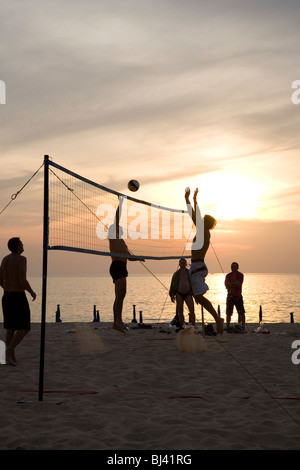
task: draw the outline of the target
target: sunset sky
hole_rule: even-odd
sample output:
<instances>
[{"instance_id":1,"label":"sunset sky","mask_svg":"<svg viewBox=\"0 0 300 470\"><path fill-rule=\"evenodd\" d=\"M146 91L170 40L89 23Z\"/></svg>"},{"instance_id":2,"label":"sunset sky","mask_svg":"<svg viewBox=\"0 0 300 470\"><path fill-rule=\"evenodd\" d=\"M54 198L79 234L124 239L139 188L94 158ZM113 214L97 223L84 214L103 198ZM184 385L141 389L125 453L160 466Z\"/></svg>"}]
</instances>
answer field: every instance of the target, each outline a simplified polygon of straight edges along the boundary
<instances>
[{"instance_id":1,"label":"sunset sky","mask_svg":"<svg viewBox=\"0 0 300 470\"><path fill-rule=\"evenodd\" d=\"M242 272L300 273L300 104L294 104L292 83L299 79L300 0L222 0L207 2L203 0L86 0L18 1L0 2L1 25L0 40L1 61L0 76L6 87L6 103L0 105L1 132L0 137L0 212L43 163L43 154L48 154L58 164L112 189L128 194L127 181L134 178L140 182L139 199L184 210L184 187L199 188L198 200L202 213L211 213L219 222L212 234L213 247L208 254L207 263L211 272L220 271L215 252L225 272L230 270L231 261L238 261ZM41 268L43 173L42 168L0 216L0 257L7 253L6 240L12 236L20 236L24 242L30 275L40 275ZM97 256L50 252L49 274L102 274L108 272L109 260ZM151 270L159 272L170 272L177 266L173 263L151 262Z\"/></svg>"}]
</instances>

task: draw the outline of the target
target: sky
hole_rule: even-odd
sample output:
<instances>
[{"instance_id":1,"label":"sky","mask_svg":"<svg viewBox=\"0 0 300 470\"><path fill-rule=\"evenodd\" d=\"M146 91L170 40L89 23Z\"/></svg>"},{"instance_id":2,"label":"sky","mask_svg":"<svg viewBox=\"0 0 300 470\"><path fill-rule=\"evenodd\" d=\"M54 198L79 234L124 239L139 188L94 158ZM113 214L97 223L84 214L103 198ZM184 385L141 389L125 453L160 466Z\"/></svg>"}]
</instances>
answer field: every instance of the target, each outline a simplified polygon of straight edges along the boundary
<instances>
[{"instance_id":1,"label":"sky","mask_svg":"<svg viewBox=\"0 0 300 470\"><path fill-rule=\"evenodd\" d=\"M299 33L300 4L298 0L220 0L208 2L201 0L84 0L54 0L0 1L0 6L1 23L0 40L0 83L5 84L5 101L0 94L0 163L0 257L7 255L7 240L12 236L20 236L24 243L29 275L40 275L42 263L42 231L43 169L39 171L19 193L23 186L41 166L45 154L64 167L112 189L128 194L127 182L134 178L140 182L139 199L184 210L184 188L199 189L198 200L202 213L210 213L219 221L212 234L213 247L206 256L210 272L229 271L231 262L238 261L242 272L300 273L299 243L300 235L300 154L300 108ZM108 272L109 260L89 255L50 252L49 257L49 273L55 275L96 275ZM172 272L177 264L156 261L148 264L154 272ZM144 272L143 267L135 267L130 270Z\"/></svg>"}]
</instances>

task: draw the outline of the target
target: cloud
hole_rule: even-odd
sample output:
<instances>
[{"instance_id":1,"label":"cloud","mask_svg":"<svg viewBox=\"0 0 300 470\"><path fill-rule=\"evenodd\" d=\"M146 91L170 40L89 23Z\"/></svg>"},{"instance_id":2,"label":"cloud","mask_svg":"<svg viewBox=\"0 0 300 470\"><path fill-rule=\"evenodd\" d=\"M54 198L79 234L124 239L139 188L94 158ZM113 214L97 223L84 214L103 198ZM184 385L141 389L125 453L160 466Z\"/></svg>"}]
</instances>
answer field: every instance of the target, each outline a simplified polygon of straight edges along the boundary
<instances>
[{"instance_id":1,"label":"cloud","mask_svg":"<svg viewBox=\"0 0 300 470\"><path fill-rule=\"evenodd\" d=\"M280 192L274 194L268 198L268 205L269 209L274 209L277 211L280 209L286 213L286 218L288 218L290 214L296 213L300 214L300 192L299 185L291 188L283 190Z\"/></svg>"},{"instance_id":2,"label":"cloud","mask_svg":"<svg viewBox=\"0 0 300 470\"><path fill-rule=\"evenodd\" d=\"M0 186L2 195L7 189L14 190L15 192L19 191L26 182L31 178L32 174L27 172L24 175L20 176L16 176L9 178L0 178Z\"/></svg>"},{"instance_id":3,"label":"cloud","mask_svg":"<svg viewBox=\"0 0 300 470\"><path fill-rule=\"evenodd\" d=\"M150 126L156 121L162 123L166 131L180 123L179 127L196 130L202 127L237 125L253 137L262 109L254 104L258 97L264 102L275 94L282 85L276 74L295 59L297 51L292 45L291 27L285 38L286 44L282 46L281 34L276 33L274 23L286 32L292 15L281 16L277 5L273 6L270 18L268 9L255 2L257 9L245 1L240 9L235 2L226 2L226 10L220 1L209 7L201 2L189 1L188 5L177 2L160 2L158 10L145 2L130 2L125 5L121 2L112 2L109 7L103 2L72 2L72 12L66 2L31 2L32 9L22 7L19 1L2 8L4 17L10 17L9 21L4 23L3 42L10 46L3 50L4 73L7 79L8 99L2 144L8 148L14 145L62 135L69 136L89 130L132 124ZM272 120L272 105L268 114L263 116L264 122ZM11 35L12 27L16 27L17 34ZM258 16L264 18L264 22L257 21ZM282 51L278 60L279 43ZM253 108L245 113L245 106ZM247 16L247 22L238 20ZM283 54L288 47L290 54Z\"/></svg>"},{"instance_id":4,"label":"cloud","mask_svg":"<svg viewBox=\"0 0 300 470\"><path fill-rule=\"evenodd\" d=\"M233 221L221 221L212 234L212 242L217 254L220 259L225 272L235 258L238 261L241 267L245 272L265 272L300 273L300 258L299 251L297 247L300 236L300 223L292 220L288 221L278 221L265 222L257 220L237 220ZM208 264L212 262L211 271L217 270L216 262L214 254L211 249L210 251Z\"/></svg>"},{"instance_id":5,"label":"cloud","mask_svg":"<svg viewBox=\"0 0 300 470\"><path fill-rule=\"evenodd\" d=\"M162 172L160 166L158 174L151 174L143 175L141 181L144 186L149 184L153 186L153 181L156 184L169 182L179 180L183 178L183 174L185 179L187 179L196 175L205 174L216 171L218 168L212 165L203 164L203 165L200 164L195 167L188 167L184 164L182 168L175 170L171 170L167 172ZM118 188L118 192L122 188L127 188L128 181L128 177L120 178L114 176L110 176L110 179L104 180L101 184L108 188Z\"/></svg>"}]
</instances>

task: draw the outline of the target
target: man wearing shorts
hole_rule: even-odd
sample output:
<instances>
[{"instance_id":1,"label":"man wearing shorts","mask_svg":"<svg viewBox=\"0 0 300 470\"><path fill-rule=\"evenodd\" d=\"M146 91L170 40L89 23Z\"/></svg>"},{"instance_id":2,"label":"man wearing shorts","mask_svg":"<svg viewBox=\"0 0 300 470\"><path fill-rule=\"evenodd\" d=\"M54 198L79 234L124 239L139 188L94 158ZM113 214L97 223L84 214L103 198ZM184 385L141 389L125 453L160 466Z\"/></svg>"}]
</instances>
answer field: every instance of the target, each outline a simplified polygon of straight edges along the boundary
<instances>
[{"instance_id":1,"label":"man wearing shorts","mask_svg":"<svg viewBox=\"0 0 300 470\"><path fill-rule=\"evenodd\" d=\"M6 360L11 365L16 365L15 350L16 346L23 340L30 330L30 310L25 291L29 292L34 301L36 296L29 283L26 276L27 270L27 260L22 254L24 250L23 244L19 238L15 237L8 240L8 247L11 253L3 258L0 268L0 284L4 291L2 299L2 305L4 321L4 327L7 331L6 336Z\"/></svg>"},{"instance_id":2,"label":"man wearing shorts","mask_svg":"<svg viewBox=\"0 0 300 470\"><path fill-rule=\"evenodd\" d=\"M189 320L194 327L195 325L195 319L194 306L193 295L190 278L189 271L187 268L187 261L183 258L179 260L179 269L173 274L169 291L169 294L172 302L176 302L177 309L176 310L176 315L180 324L180 328L183 328L184 324L184 301L189 309Z\"/></svg>"},{"instance_id":3,"label":"man wearing shorts","mask_svg":"<svg viewBox=\"0 0 300 470\"><path fill-rule=\"evenodd\" d=\"M110 266L110 274L115 285L115 298L113 306L113 317L114 315L113 329L125 333L127 329L122 319L123 302L126 295L126 278L128 277L127 264L127 260L134 261L144 261L144 259L139 257L132 258L127 246L123 238L123 229L119 224L121 208L123 201L121 197L120 204L117 210L114 224L109 227L108 234L112 262Z\"/></svg>"},{"instance_id":4,"label":"man wearing shorts","mask_svg":"<svg viewBox=\"0 0 300 470\"><path fill-rule=\"evenodd\" d=\"M225 286L228 292L226 302L226 312L227 328L229 328L234 306L235 306L239 316L238 322L243 324L242 325L243 330L245 330L245 311L243 302L242 291L242 286L244 279L244 274L238 271L239 267L238 262L233 262L231 265L231 273L228 273L225 278Z\"/></svg>"},{"instance_id":5,"label":"man wearing shorts","mask_svg":"<svg viewBox=\"0 0 300 470\"><path fill-rule=\"evenodd\" d=\"M188 211L196 227L196 235L193 241L191 253L191 261L190 274L193 293L196 303L201 305L212 315L216 322L217 332L219 334L223 334L223 319L218 314L211 303L204 295L209 288L205 281L205 279L208 273L207 267L204 261L206 253L210 244L210 231L216 226L216 221L211 215L205 215L202 222L200 210L197 203L197 198L198 188L194 193L194 207L191 206L189 199L190 193L190 189L186 187L185 198L188 210Z\"/></svg>"}]
</instances>

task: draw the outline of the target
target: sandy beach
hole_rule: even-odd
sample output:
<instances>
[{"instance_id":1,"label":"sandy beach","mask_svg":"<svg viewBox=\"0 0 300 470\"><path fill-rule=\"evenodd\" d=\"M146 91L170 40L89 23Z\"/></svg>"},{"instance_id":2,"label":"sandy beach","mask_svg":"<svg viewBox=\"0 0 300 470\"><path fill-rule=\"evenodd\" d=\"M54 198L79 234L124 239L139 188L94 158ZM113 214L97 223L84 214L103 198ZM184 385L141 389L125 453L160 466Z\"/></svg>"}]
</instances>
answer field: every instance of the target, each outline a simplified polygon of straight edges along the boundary
<instances>
[{"instance_id":1,"label":"sandy beach","mask_svg":"<svg viewBox=\"0 0 300 470\"><path fill-rule=\"evenodd\" d=\"M292 346L295 341L300 341L300 324L268 324L270 334L254 333L257 325L247 325L247 333L226 333L222 336L205 336L207 351L192 353L183 352L178 349L175 331L165 327L131 329L125 334L114 331L108 323L50 323L46 326L44 386L43 401L38 400L40 353L40 325L35 323L30 333L16 351L18 366L0 365L1 439L1 450L129 450L133 451L194 450L300 450L300 364L295 363L300 356ZM1 323L0 340L4 339L5 331Z\"/></svg>"}]
</instances>

